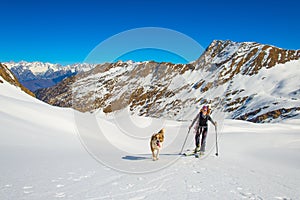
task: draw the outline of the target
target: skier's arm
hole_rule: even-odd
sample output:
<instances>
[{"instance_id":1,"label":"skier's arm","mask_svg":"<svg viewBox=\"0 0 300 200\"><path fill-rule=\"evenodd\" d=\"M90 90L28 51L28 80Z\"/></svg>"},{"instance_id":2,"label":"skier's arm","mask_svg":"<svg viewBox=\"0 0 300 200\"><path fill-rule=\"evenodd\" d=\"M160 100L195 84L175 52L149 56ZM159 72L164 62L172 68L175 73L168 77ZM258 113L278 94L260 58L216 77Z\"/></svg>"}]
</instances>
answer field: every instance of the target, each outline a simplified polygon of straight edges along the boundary
<instances>
[{"instance_id":1,"label":"skier's arm","mask_svg":"<svg viewBox=\"0 0 300 200\"><path fill-rule=\"evenodd\" d=\"M217 122L212 120L213 119L209 116L208 115L208 120L216 127L217 126Z\"/></svg>"},{"instance_id":2,"label":"skier's arm","mask_svg":"<svg viewBox=\"0 0 300 200\"><path fill-rule=\"evenodd\" d=\"M189 127L190 130L192 127L199 117L199 113L200 114L199 112L197 115L192 122L192 123Z\"/></svg>"}]
</instances>

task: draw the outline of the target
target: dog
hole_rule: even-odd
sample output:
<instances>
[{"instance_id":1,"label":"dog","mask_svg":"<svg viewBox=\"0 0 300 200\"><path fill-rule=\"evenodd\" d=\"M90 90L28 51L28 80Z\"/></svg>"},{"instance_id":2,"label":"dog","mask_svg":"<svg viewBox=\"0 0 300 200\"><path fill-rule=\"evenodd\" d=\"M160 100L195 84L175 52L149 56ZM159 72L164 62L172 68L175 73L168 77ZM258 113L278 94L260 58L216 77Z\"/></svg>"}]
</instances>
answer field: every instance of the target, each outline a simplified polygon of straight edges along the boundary
<instances>
[{"instance_id":1,"label":"dog","mask_svg":"<svg viewBox=\"0 0 300 200\"><path fill-rule=\"evenodd\" d=\"M150 145L152 153L152 160L155 161L159 159L159 153L162 148L162 145L164 141L164 135L165 131L163 127L158 133L154 133L152 136L150 141ZM156 154L155 152L156 150Z\"/></svg>"}]
</instances>

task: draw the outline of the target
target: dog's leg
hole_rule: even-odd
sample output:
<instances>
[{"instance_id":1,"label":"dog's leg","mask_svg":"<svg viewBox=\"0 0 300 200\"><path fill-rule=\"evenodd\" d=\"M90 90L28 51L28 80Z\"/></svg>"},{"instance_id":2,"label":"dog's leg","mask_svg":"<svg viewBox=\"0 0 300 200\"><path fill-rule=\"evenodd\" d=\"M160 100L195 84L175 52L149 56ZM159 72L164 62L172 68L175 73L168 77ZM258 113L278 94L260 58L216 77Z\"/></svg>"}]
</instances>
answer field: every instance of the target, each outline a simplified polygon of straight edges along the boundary
<instances>
[{"instance_id":1,"label":"dog's leg","mask_svg":"<svg viewBox=\"0 0 300 200\"><path fill-rule=\"evenodd\" d=\"M159 149L157 149L156 158L157 161L159 158Z\"/></svg>"},{"instance_id":2,"label":"dog's leg","mask_svg":"<svg viewBox=\"0 0 300 200\"><path fill-rule=\"evenodd\" d=\"M156 150L153 150L152 153L152 160L155 161L156 160L154 151Z\"/></svg>"}]
</instances>

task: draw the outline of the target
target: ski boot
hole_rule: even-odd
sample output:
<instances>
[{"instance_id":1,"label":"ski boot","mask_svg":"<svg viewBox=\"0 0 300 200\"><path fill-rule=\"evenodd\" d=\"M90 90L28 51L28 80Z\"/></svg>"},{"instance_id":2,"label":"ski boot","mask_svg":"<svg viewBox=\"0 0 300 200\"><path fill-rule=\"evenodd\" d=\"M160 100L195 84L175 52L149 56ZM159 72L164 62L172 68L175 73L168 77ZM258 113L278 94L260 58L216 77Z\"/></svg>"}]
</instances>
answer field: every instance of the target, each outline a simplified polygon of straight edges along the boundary
<instances>
[{"instance_id":1,"label":"ski boot","mask_svg":"<svg viewBox=\"0 0 300 200\"><path fill-rule=\"evenodd\" d=\"M195 154L200 151L200 147L198 145L194 150L194 152Z\"/></svg>"}]
</instances>

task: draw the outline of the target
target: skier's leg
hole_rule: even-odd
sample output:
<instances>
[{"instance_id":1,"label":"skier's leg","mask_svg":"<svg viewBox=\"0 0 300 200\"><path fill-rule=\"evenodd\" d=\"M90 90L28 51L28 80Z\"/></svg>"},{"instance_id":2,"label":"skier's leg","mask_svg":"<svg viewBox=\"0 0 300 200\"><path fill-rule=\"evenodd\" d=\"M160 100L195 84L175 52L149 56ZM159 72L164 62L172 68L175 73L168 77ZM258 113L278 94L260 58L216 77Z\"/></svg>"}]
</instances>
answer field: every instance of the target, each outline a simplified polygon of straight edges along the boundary
<instances>
[{"instance_id":1,"label":"skier's leg","mask_svg":"<svg viewBox=\"0 0 300 200\"><path fill-rule=\"evenodd\" d=\"M199 145L200 140L200 136L199 129L198 129L195 135L195 144L197 148Z\"/></svg>"},{"instance_id":2,"label":"skier's leg","mask_svg":"<svg viewBox=\"0 0 300 200\"><path fill-rule=\"evenodd\" d=\"M195 146L196 144L195 152L198 151L199 147L200 139L200 134L199 129L201 128L198 128L196 133L195 136Z\"/></svg>"},{"instance_id":3,"label":"skier's leg","mask_svg":"<svg viewBox=\"0 0 300 200\"><path fill-rule=\"evenodd\" d=\"M201 130L202 134L201 143L201 147L200 152L205 152L206 143L207 133L207 128L208 127L204 128Z\"/></svg>"}]
</instances>

